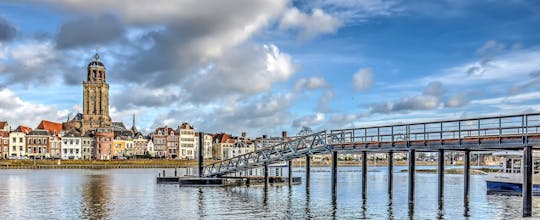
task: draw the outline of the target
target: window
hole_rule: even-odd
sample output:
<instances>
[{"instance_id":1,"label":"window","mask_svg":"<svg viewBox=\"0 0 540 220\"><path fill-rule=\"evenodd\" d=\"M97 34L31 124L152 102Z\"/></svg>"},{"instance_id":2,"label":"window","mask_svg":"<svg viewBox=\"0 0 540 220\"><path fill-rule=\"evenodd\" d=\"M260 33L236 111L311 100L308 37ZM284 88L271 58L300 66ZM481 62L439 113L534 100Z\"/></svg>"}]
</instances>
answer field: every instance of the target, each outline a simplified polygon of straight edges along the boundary
<instances>
[{"instance_id":1,"label":"window","mask_svg":"<svg viewBox=\"0 0 540 220\"><path fill-rule=\"evenodd\" d=\"M23 137L19 138L19 142L23 143L21 142L23 142L23 138L21 138Z\"/></svg>"},{"instance_id":2,"label":"window","mask_svg":"<svg viewBox=\"0 0 540 220\"><path fill-rule=\"evenodd\" d=\"M16 151L16 146L14 146L12 147L13 151Z\"/></svg>"},{"instance_id":3,"label":"window","mask_svg":"<svg viewBox=\"0 0 540 220\"><path fill-rule=\"evenodd\" d=\"M23 146L19 146L19 150L22 151L23 151Z\"/></svg>"},{"instance_id":4,"label":"window","mask_svg":"<svg viewBox=\"0 0 540 220\"><path fill-rule=\"evenodd\" d=\"M12 140L15 144L16 141L16 138L14 137L13 136Z\"/></svg>"},{"instance_id":5,"label":"window","mask_svg":"<svg viewBox=\"0 0 540 220\"><path fill-rule=\"evenodd\" d=\"M67 154L67 149L64 149L64 154Z\"/></svg>"}]
</instances>

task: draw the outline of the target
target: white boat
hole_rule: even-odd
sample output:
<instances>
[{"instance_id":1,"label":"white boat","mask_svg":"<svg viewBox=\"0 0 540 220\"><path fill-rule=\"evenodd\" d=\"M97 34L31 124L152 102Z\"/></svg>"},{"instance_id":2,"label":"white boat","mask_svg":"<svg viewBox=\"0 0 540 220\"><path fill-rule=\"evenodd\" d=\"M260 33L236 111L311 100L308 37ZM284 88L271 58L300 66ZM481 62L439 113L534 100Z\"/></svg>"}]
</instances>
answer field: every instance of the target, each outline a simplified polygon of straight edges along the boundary
<instances>
[{"instance_id":1,"label":"white boat","mask_svg":"<svg viewBox=\"0 0 540 220\"><path fill-rule=\"evenodd\" d=\"M488 173L486 180L488 194L499 194L522 195L522 189L523 178L522 171L522 159L523 153L520 151L507 151L503 152L494 152L492 156L501 156L505 158L500 172L492 173ZM540 155L535 152L533 154L533 195L540 195Z\"/></svg>"}]
</instances>

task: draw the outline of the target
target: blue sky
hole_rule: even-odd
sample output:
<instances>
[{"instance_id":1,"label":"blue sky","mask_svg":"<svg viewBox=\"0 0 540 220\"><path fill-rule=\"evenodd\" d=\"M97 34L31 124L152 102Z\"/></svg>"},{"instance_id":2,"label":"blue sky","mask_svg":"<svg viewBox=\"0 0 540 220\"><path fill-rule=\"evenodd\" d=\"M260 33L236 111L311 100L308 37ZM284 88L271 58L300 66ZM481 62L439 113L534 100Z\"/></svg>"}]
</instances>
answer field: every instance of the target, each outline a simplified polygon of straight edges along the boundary
<instances>
[{"instance_id":1,"label":"blue sky","mask_svg":"<svg viewBox=\"0 0 540 220\"><path fill-rule=\"evenodd\" d=\"M175 126L185 121L204 131L239 133L246 130L250 136L265 134L278 135L283 129L294 134L304 125L315 130L489 115L514 114L540 111L540 13L540 1L388 1L378 0L356 1L285 1L172 1L114 1L98 0L91 4L81 1L0 1L0 120L7 120L14 126L21 124L34 127L43 119L61 121L81 110L82 88L86 65L98 49L107 68L108 80L111 86L111 115L113 119L131 125L131 115L136 112L138 127L146 131L165 125Z\"/></svg>"}]
</instances>

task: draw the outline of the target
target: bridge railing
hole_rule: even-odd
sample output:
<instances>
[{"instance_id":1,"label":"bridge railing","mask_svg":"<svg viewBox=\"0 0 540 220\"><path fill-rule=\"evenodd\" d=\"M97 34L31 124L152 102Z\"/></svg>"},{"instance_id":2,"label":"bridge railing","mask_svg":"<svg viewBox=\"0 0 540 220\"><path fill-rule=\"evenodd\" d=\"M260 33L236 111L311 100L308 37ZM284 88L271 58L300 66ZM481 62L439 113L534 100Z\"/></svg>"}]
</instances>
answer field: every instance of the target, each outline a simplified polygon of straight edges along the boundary
<instances>
[{"instance_id":1,"label":"bridge railing","mask_svg":"<svg viewBox=\"0 0 540 220\"><path fill-rule=\"evenodd\" d=\"M339 136L338 141L331 142L330 144L339 144L352 143L377 146L386 145L395 146L399 145L404 146L410 146L416 143L421 142L425 144L429 142L454 142L460 146L463 140L471 141L472 139L499 138L501 145L503 139L509 137L521 137L525 142L530 135L540 135L540 113L535 114L529 114L488 117L438 121L419 123L402 124L371 127L331 130L330 134Z\"/></svg>"},{"instance_id":2,"label":"bridge railing","mask_svg":"<svg viewBox=\"0 0 540 220\"><path fill-rule=\"evenodd\" d=\"M319 132L304 136L296 137L293 139L277 144L263 148L259 148L254 151L234 157L226 159L207 165L203 167L203 176L220 176L253 168L281 161L300 157L304 155L317 153L329 150L327 143L329 142L329 138L336 140L336 135L327 135L326 131Z\"/></svg>"}]
</instances>

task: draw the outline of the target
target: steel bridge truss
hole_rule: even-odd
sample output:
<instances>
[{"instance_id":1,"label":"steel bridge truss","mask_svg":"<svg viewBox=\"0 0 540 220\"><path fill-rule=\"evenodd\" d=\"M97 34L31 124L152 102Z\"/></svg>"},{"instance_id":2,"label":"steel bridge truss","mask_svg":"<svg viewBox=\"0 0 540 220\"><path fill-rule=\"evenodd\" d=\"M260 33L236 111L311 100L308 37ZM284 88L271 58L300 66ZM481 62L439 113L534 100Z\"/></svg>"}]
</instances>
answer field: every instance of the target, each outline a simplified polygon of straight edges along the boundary
<instances>
[{"instance_id":1,"label":"steel bridge truss","mask_svg":"<svg viewBox=\"0 0 540 220\"><path fill-rule=\"evenodd\" d=\"M243 171L282 161L286 161L304 156L326 152L330 152L330 147L328 144L328 136L326 131L315 133L309 135L297 137L293 139L271 146L258 149L254 151L228 159L222 160L218 162L208 165L203 168L203 176L211 177L220 176Z\"/></svg>"}]
</instances>

